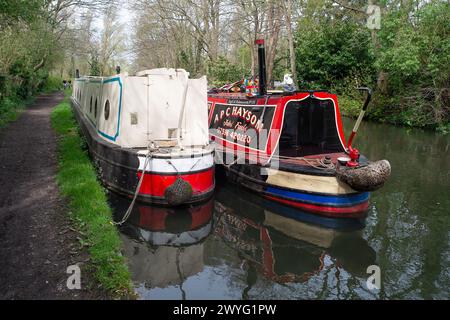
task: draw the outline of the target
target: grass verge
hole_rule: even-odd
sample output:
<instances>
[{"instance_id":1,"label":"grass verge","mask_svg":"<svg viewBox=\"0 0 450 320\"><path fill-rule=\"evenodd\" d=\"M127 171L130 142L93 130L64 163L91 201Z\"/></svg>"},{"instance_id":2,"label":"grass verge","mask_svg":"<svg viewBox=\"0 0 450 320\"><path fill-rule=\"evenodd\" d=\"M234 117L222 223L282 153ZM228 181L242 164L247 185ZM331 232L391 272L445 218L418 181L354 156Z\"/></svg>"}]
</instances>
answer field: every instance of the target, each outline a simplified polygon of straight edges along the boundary
<instances>
[{"instance_id":1,"label":"grass verge","mask_svg":"<svg viewBox=\"0 0 450 320\"><path fill-rule=\"evenodd\" d=\"M59 170L57 178L61 193L69 199L70 216L81 233L85 235L83 240L89 248L91 265L94 275L101 285L110 293L113 298L129 298L133 296L130 274L124 258L120 252L121 242L116 227L110 223L112 219L112 212L107 202L105 191L98 181L95 170L87 154L82 148L83 140L78 133L77 126L67 96L64 101L53 109L51 116L52 125L59 137L58 141L59 159Z\"/></svg>"}]
</instances>

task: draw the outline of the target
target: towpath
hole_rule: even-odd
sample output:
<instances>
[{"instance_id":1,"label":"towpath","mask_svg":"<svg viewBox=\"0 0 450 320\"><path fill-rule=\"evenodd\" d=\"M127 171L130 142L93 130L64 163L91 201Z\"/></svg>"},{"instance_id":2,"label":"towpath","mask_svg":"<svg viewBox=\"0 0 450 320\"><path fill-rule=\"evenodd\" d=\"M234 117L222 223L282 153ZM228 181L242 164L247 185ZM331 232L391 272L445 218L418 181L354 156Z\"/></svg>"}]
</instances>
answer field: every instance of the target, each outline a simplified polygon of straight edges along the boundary
<instances>
[{"instance_id":1,"label":"towpath","mask_svg":"<svg viewBox=\"0 0 450 320\"><path fill-rule=\"evenodd\" d=\"M83 262L87 262L88 254L80 248L76 233L71 229L64 205L64 201L60 197L56 181L57 165L57 142L55 134L51 127L50 116L53 107L65 98L62 93L39 96L33 105L24 110L19 119L0 131L0 299L78 299L95 298L97 294L83 287ZM68 290L66 284L68 276L67 266L81 262L82 290Z\"/></svg>"}]
</instances>

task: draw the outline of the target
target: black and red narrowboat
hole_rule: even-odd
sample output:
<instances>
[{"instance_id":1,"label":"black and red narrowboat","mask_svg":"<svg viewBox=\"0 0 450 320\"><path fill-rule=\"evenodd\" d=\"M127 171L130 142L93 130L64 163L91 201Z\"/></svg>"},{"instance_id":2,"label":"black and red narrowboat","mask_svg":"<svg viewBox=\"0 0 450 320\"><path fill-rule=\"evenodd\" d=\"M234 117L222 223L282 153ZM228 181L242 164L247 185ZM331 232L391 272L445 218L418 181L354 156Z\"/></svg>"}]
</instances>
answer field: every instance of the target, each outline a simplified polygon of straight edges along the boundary
<instances>
[{"instance_id":1,"label":"black and red narrowboat","mask_svg":"<svg viewBox=\"0 0 450 320\"><path fill-rule=\"evenodd\" d=\"M345 138L337 96L326 91L267 92L265 81L265 58L263 41L258 41L259 71L259 93L254 96L241 92L221 92L217 90L210 90L208 96L210 138L215 142L216 164L221 163L229 180L260 194L264 198L310 213L335 218L364 218L367 212L370 192L381 187L390 175L390 166L387 160L371 162L354 148L351 143L370 100L371 91L365 87L367 98L348 143Z\"/></svg>"}]
</instances>

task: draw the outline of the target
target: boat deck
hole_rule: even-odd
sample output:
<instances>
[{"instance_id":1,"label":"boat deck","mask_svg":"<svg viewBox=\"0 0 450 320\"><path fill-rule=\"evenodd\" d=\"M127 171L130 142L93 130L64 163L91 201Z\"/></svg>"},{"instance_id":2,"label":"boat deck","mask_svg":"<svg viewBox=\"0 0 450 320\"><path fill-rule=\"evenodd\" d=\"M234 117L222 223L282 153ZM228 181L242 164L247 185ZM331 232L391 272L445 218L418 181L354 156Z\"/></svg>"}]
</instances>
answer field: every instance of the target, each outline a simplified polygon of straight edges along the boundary
<instances>
[{"instance_id":1,"label":"boat deck","mask_svg":"<svg viewBox=\"0 0 450 320\"><path fill-rule=\"evenodd\" d=\"M297 173L305 173L315 175L335 175L335 168L339 165L337 159L340 157L349 157L345 152L338 152L336 153L328 153L311 155L300 157L279 158L279 166L280 170L292 172ZM368 162L368 160L365 156L361 155L359 161L361 165L366 165ZM271 162L278 159L274 155L274 157ZM329 162L328 164L325 157L329 157Z\"/></svg>"}]
</instances>

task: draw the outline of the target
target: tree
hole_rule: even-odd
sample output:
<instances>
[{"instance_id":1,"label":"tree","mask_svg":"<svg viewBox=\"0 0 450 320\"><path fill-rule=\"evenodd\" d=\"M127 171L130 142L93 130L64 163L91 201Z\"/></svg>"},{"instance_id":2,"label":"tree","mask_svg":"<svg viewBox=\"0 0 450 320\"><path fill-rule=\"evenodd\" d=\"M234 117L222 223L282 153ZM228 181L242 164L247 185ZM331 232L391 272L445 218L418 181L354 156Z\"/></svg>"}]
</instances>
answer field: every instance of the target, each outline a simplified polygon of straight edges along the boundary
<instances>
[{"instance_id":1,"label":"tree","mask_svg":"<svg viewBox=\"0 0 450 320\"><path fill-rule=\"evenodd\" d=\"M287 33L289 44L289 53L290 69L295 86L296 87L298 87L298 82L296 66L296 61L294 45L294 40L292 24L292 0L285 0L284 3L284 14L286 21Z\"/></svg>"},{"instance_id":2,"label":"tree","mask_svg":"<svg viewBox=\"0 0 450 320\"><path fill-rule=\"evenodd\" d=\"M355 76L362 80L365 75L372 73L373 57L370 48L370 32L366 29L361 29L357 24L335 20L331 21L326 17L319 23L308 24L310 23L301 24L301 30L297 34L296 48L297 66L297 70L299 77L300 86L304 88L334 88L345 79L351 76Z\"/></svg>"},{"instance_id":3,"label":"tree","mask_svg":"<svg viewBox=\"0 0 450 320\"><path fill-rule=\"evenodd\" d=\"M103 20L103 29L101 35L101 40L98 52L99 52L100 75L111 75L115 69L115 63L120 55L124 48L123 44L125 40L122 33L123 28L122 24L118 22L117 9L113 4L104 11Z\"/></svg>"}]
</instances>

